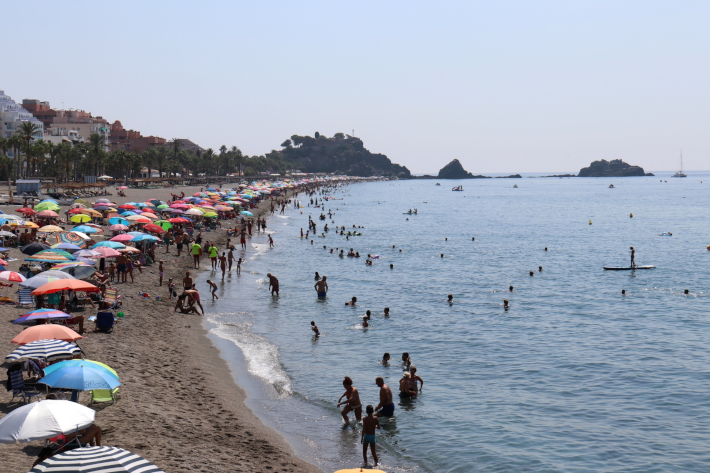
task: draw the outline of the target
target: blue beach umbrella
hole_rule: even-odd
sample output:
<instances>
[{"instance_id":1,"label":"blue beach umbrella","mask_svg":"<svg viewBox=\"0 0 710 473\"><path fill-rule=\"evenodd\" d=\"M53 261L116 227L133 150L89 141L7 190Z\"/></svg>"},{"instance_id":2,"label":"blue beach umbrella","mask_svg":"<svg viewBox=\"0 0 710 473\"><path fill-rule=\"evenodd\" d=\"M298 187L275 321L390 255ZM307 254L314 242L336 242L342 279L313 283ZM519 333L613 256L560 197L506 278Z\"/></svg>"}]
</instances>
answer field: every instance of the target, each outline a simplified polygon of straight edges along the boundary
<instances>
[{"instance_id":1,"label":"blue beach umbrella","mask_svg":"<svg viewBox=\"0 0 710 473\"><path fill-rule=\"evenodd\" d=\"M139 215L135 212L131 211L126 211L121 213L121 215L125 217L136 215Z\"/></svg>"},{"instance_id":2,"label":"blue beach umbrella","mask_svg":"<svg viewBox=\"0 0 710 473\"><path fill-rule=\"evenodd\" d=\"M66 251L70 253L73 253L81 250L81 247L78 246L72 243L67 243L61 242L63 243L58 243L51 246L52 249L61 249Z\"/></svg>"},{"instance_id":3,"label":"blue beach umbrella","mask_svg":"<svg viewBox=\"0 0 710 473\"><path fill-rule=\"evenodd\" d=\"M59 369L83 365L81 364L100 371L104 371L119 380L119 378L115 370L106 364L86 359L73 359L64 361L48 366L43 369L46 376Z\"/></svg>"},{"instance_id":4,"label":"blue beach umbrella","mask_svg":"<svg viewBox=\"0 0 710 473\"><path fill-rule=\"evenodd\" d=\"M51 387L56 388L72 389L78 391L83 391L99 389L107 389L111 390L121 385L117 376L104 368L98 367L94 364L90 363L85 363L82 359L82 363L72 366L68 366L57 368L51 373L40 380L39 383L45 384Z\"/></svg>"},{"instance_id":5,"label":"blue beach umbrella","mask_svg":"<svg viewBox=\"0 0 710 473\"><path fill-rule=\"evenodd\" d=\"M54 309L38 309L23 315L17 319L12 322L15 324L21 324L25 325L34 324L37 320L54 319L67 319L72 318L72 316L61 311Z\"/></svg>"},{"instance_id":6,"label":"blue beach umbrella","mask_svg":"<svg viewBox=\"0 0 710 473\"><path fill-rule=\"evenodd\" d=\"M86 234L97 233L98 231L97 229L89 226L83 225L79 225L81 226L73 227L72 231L85 233Z\"/></svg>"},{"instance_id":7,"label":"blue beach umbrella","mask_svg":"<svg viewBox=\"0 0 710 473\"><path fill-rule=\"evenodd\" d=\"M143 234L144 235L138 235L131 239L131 243L135 242L146 241L156 241L160 240L156 237L151 235L147 235Z\"/></svg>"},{"instance_id":8,"label":"blue beach umbrella","mask_svg":"<svg viewBox=\"0 0 710 473\"><path fill-rule=\"evenodd\" d=\"M102 247L103 246L108 247L114 249L122 249L126 246L118 242L112 241L102 241L92 246L92 248Z\"/></svg>"},{"instance_id":9,"label":"blue beach umbrella","mask_svg":"<svg viewBox=\"0 0 710 473\"><path fill-rule=\"evenodd\" d=\"M252 213L248 211L241 211L241 214L247 216L252 217L254 216L253 213Z\"/></svg>"},{"instance_id":10,"label":"blue beach umbrella","mask_svg":"<svg viewBox=\"0 0 710 473\"><path fill-rule=\"evenodd\" d=\"M109 225L114 225L119 224L126 225L131 225L129 221L123 218L117 217L113 217L108 220Z\"/></svg>"},{"instance_id":11,"label":"blue beach umbrella","mask_svg":"<svg viewBox=\"0 0 710 473\"><path fill-rule=\"evenodd\" d=\"M39 203L43 203L47 202L52 203L56 205L58 205L58 202L54 200L50 199L46 199L44 200L43 200Z\"/></svg>"}]
</instances>

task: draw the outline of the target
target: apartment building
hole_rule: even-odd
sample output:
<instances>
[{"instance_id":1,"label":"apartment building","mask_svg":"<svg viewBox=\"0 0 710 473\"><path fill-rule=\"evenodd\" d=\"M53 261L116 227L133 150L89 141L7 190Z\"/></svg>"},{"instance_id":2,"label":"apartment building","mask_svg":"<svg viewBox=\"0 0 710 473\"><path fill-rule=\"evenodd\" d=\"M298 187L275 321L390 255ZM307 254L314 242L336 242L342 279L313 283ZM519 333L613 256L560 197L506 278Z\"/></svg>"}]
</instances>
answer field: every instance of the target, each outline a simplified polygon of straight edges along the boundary
<instances>
[{"instance_id":1,"label":"apartment building","mask_svg":"<svg viewBox=\"0 0 710 473\"><path fill-rule=\"evenodd\" d=\"M36 123L39 127L39 131L32 137L36 140L44 138L44 126L42 122L33 116L33 114L14 101L11 97L5 94L3 90L0 90L0 137L9 138L13 136L17 131L22 123L27 121ZM14 157L13 150L9 150L8 157Z\"/></svg>"}]
</instances>

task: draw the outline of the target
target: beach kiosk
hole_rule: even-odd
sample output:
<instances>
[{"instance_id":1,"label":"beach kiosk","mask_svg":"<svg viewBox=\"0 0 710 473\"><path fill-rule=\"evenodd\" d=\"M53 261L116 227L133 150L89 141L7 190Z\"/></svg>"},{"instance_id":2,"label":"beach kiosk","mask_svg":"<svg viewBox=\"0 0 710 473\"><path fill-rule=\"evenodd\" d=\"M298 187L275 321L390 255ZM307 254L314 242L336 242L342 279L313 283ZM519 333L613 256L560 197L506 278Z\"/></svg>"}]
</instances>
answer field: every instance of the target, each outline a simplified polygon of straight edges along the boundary
<instances>
[{"instance_id":1,"label":"beach kiosk","mask_svg":"<svg viewBox=\"0 0 710 473\"><path fill-rule=\"evenodd\" d=\"M37 195L40 193L40 180L32 180L18 179L16 182L16 191L18 195L23 195L21 194L26 193L29 195L33 193Z\"/></svg>"}]
</instances>

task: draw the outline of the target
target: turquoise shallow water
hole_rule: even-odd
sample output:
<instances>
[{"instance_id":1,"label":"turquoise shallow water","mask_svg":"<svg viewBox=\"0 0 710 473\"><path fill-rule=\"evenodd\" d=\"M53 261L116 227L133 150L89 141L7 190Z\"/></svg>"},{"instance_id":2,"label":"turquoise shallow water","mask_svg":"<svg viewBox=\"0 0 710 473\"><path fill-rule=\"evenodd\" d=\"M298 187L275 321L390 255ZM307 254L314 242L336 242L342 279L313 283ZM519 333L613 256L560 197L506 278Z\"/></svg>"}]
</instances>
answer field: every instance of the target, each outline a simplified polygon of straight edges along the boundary
<instances>
[{"instance_id":1,"label":"turquoise shallow water","mask_svg":"<svg viewBox=\"0 0 710 473\"><path fill-rule=\"evenodd\" d=\"M378 404L375 376L383 376L396 392L403 369L396 363L403 351L409 352L426 384L421 398L397 403L396 418L384 425L377 444L385 471L488 472L591 472L608 471L653 472L708 471L710 430L709 265L710 174L695 173L685 180L660 177L613 179L503 179L435 182L427 180L355 184L324 206L334 211L335 225L364 225L363 236L347 240L330 232L327 238L296 239L311 213L321 233L320 209L291 210L268 221L277 247L270 251L262 235L251 240L242 275L231 274L220 288L220 301L207 308L211 331L250 396L250 406L271 425L285 434L299 454L328 471L362 464L358 429L343 427L336 405L345 375L352 377L365 404ZM636 263L657 265L653 271L607 272L603 265L628 265L628 246L636 247ZM328 276L330 291L326 302L316 301L313 272ZM273 272L281 282L281 296L273 299L267 290L266 273ZM322 247L359 250L361 259L339 258ZM374 312L370 328L363 330L359 320L368 308ZM384 352L390 352L395 362L387 368L377 363ZM311 336L310 321L315 320L323 335L318 340ZM370 268L364 264L367 252L382 255ZM343 306L353 296L358 296L358 308ZM420 214L408 217L402 213L416 206ZM504 311L502 299L510 299L510 310ZM382 317L384 306L390 307L391 317ZM448 293L454 294L454 305L445 302ZM465 192L450 192L459 183ZM670 230L673 237L658 236Z\"/></svg>"}]
</instances>

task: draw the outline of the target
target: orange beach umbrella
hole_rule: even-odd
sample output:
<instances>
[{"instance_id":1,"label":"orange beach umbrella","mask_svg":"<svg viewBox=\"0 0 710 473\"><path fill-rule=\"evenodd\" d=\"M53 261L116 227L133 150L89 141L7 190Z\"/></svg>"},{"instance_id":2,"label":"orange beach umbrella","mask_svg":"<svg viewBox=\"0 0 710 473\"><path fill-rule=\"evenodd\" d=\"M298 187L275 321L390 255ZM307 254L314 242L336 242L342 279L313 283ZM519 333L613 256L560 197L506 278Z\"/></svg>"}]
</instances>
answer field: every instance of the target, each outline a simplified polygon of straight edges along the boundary
<instances>
[{"instance_id":1,"label":"orange beach umbrella","mask_svg":"<svg viewBox=\"0 0 710 473\"><path fill-rule=\"evenodd\" d=\"M65 290L69 290L89 292L99 292L99 288L89 283L75 279L64 279L50 282L41 286L30 293L34 296L50 294Z\"/></svg>"},{"instance_id":2,"label":"orange beach umbrella","mask_svg":"<svg viewBox=\"0 0 710 473\"><path fill-rule=\"evenodd\" d=\"M24 330L11 340L11 342L20 345L24 345L39 340L51 339L71 342L82 339L83 337L74 331L64 326L56 324L42 324L40 325L33 326Z\"/></svg>"}]
</instances>

